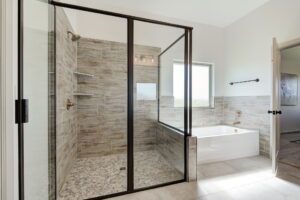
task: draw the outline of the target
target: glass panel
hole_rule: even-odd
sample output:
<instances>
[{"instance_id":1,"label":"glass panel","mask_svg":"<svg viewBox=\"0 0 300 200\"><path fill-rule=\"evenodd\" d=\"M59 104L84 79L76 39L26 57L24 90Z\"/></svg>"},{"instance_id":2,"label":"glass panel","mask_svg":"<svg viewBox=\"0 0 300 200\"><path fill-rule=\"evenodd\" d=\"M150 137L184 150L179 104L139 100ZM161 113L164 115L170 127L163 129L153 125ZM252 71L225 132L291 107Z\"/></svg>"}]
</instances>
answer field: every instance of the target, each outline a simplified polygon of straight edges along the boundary
<instances>
[{"instance_id":1,"label":"glass panel","mask_svg":"<svg viewBox=\"0 0 300 200\"><path fill-rule=\"evenodd\" d=\"M93 13L56 7L56 32L57 106L57 181L58 199L85 199L127 191L127 186L127 62L127 20Z\"/></svg>"},{"instance_id":2,"label":"glass panel","mask_svg":"<svg viewBox=\"0 0 300 200\"><path fill-rule=\"evenodd\" d=\"M29 122L24 125L24 178L25 190L24 192L26 200L42 200L55 199L55 170L54 165L55 153L54 155L55 145L53 142L55 130L54 99L54 87L53 74L48 73L54 69L53 54L54 41L53 38L53 19L54 13L53 8L48 5L47 1L35 0L28 0L24 2L24 14L23 18L24 26L23 33L24 49L23 47L24 58L23 62L24 72L23 76L24 80L24 98L29 100Z\"/></svg>"},{"instance_id":3,"label":"glass panel","mask_svg":"<svg viewBox=\"0 0 300 200\"><path fill-rule=\"evenodd\" d=\"M134 38L135 38L134 53L134 187L135 189L148 187L180 180L184 179L184 135L165 126L158 122L158 88L164 87L164 91L172 87L172 64L168 65L168 69L163 68L163 74L160 70L163 82L159 85L159 79L158 75L159 71L159 54L166 49L185 32L181 29L135 21ZM171 55L174 51L167 53L170 56L163 60L173 62L173 59L182 59L184 54L184 49L178 47L175 54L180 56ZM180 126L183 126L184 116L179 114L176 119ZM173 119L164 112L165 122L170 123ZM167 65L164 61L163 67ZM173 95L169 91L168 95ZM163 100L160 95L160 100L165 101ZM169 106L173 107L173 104Z\"/></svg>"},{"instance_id":4,"label":"glass panel","mask_svg":"<svg viewBox=\"0 0 300 200\"><path fill-rule=\"evenodd\" d=\"M184 66L183 62L184 58L184 37L183 37L163 54L160 57L160 85L159 89L160 93L159 116L159 121L163 123L173 127L177 129L184 130L184 70Z\"/></svg>"}]
</instances>

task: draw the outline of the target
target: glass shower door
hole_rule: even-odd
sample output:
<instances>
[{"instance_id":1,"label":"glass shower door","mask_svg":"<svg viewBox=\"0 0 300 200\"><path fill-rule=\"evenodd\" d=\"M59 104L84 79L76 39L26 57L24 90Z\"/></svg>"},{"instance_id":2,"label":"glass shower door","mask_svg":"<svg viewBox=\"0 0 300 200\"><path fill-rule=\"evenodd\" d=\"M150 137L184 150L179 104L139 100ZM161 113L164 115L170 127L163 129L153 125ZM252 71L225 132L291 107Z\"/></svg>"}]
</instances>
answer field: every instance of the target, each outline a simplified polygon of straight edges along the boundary
<instances>
[{"instance_id":1,"label":"glass shower door","mask_svg":"<svg viewBox=\"0 0 300 200\"><path fill-rule=\"evenodd\" d=\"M178 75L177 80L173 80L173 68L177 60L183 61L185 53L184 50L184 29L180 29L172 27L136 21L135 20L134 27L134 130L133 138L134 146L134 189L140 189L158 186L159 185L183 181L185 177L185 159L184 112L184 103L185 99L180 99L180 105L177 105L174 98L176 96L174 92L184 93L185 84L184 79L184 67ZM177 87L175 92L173 89L174 82Z\"/></svg>"},{"instance_id":2,"label":"glass shower door","mask_svg":"<svg viewBox=\"0 0 300 200\"><path fill-rule=\"evenodd\" d=\"M19 180L21 185L20 192L20 200L42 200L55 199L55 145L54 141L55 133L54 72L54 41L53 22L54 12L53 7L48 4L48 1L34 0L27 0L25 1L19 1L23 12L20 13L23 20L23 29L20 33L20 41L19 45L20 51L20 68L19 73L20 77L19 82L19 99L28 99L28 119L22 119L29 122L23 124L19 124L19 163L20 169Z\"/></svg>"},{"instance_id":3,"label":"glass shower door","mask_svg":"<svg viewBox=\"0 0 300 200\"><path fill-rule=\"evenodd\" d=\"M127 191L127 147L128 133L127 128L128 102L127 104L128 92L127 41L127 19L74 9L56 6L56 66L57 74L56 85L57 123L56 142L57 184L58 200L73 199L88 199ZM75 21L69 16L77 16Z\"/></svg>"}]
</instances>

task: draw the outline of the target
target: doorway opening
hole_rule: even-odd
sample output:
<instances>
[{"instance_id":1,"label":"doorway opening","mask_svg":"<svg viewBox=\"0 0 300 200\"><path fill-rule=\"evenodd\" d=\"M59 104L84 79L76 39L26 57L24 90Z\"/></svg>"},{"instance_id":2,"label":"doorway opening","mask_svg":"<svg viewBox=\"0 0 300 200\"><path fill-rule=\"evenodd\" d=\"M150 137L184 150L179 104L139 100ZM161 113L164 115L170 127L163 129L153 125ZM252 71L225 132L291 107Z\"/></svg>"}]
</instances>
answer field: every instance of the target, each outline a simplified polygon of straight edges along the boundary
<instances>
[{"instance_id":1,"label":"doorway opening","mask_svg":"<svg viewBox=\"0 0 300 200\"><path fill-rule=\"evenodd\" d=\"M276 175L281 178L299 184L300 182L300 129L299 125L300 113L299 101L300 103L299 95L300 95L299 91L300 61L300 47L299 40L294 40L287 45L283 45L280 49L280 60L278 80L279 84L279 89L278 106L280 111L280 115L278 115L279 121L278 119L277 139L278 149L277 166Z\"/></svg>"}]
</instances>

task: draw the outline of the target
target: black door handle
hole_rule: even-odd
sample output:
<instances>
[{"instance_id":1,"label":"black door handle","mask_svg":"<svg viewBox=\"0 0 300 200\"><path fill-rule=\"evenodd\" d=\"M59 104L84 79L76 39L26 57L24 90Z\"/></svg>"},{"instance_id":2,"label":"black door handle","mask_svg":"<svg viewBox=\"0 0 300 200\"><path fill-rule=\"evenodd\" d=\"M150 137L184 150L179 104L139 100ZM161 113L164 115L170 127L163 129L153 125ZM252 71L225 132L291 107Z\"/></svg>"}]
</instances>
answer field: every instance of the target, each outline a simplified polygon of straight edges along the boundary
<instances>
[{"instance_id":1,"label":"black door handle","mask_svg":"<svg viewBox=\"0 0 300 200\"><path fill-rule=\"evenodd\" d=\"M274 111L268 110L268 114L270 114L277 115L277 114L281 115L282 113L282 111L281 110L277 111L279 110Z\"/></svg>"},{"instance_id":2,"label":"black door handle","mask_svg":"<svg viewBox=\"0 0 300 200\"><path fill-rule=\"evenodd\" d=\"M15 100L15 122L16 124L21 123L28 123L29 119L29 112L28 105L29 107L28 99L22 99L20 100Z\"/></svg>"},{"instance_id":3,"label":"black door handle","mask_svg":"<svg viewBox=\"0 0 300 200\"><path fill-rule=\"evenodd\" d=\"M282 113L282 111L277 111L274 113L281 115Z\"/></svg>"}]
</instances>

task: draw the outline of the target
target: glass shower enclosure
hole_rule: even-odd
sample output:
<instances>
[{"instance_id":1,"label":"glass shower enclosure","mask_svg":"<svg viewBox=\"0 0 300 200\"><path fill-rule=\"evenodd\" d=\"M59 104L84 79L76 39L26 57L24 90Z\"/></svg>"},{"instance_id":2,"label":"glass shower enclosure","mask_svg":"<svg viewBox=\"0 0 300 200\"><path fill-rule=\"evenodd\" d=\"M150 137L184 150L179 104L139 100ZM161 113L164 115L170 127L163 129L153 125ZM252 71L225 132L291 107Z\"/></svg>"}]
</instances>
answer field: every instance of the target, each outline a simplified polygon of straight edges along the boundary
<instances>
[{"instance_id":1,"label":"glass shower enclosure","mask_svg":"<svg viewBox=\"0 0 300 200\"><path fill-rule=\"evenodd\" d=\"M28 0L19 2L20 31L19 36L20 61L19 66L19 96L16 102L17 120L19 127L19 192L20 200L73 199L101 199L186 181L187 177L187 160L186 139L191 133L191 78L190 64L192 52L191 42L192 28L185 26L110 12L88 7L88 5L76 5L53 1ZM182 68L178 69L177 62L183 63Z\"/></svg>"}]
</instances>

